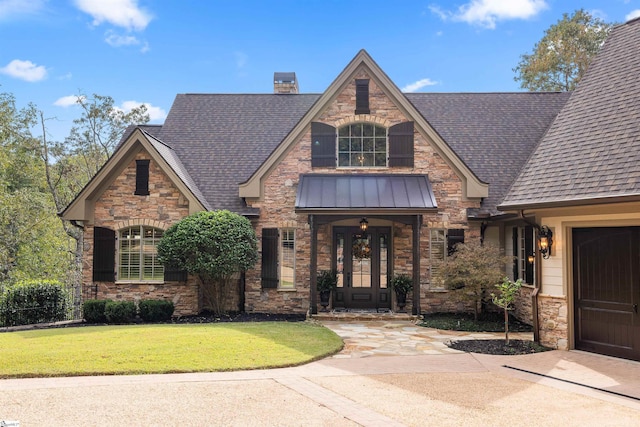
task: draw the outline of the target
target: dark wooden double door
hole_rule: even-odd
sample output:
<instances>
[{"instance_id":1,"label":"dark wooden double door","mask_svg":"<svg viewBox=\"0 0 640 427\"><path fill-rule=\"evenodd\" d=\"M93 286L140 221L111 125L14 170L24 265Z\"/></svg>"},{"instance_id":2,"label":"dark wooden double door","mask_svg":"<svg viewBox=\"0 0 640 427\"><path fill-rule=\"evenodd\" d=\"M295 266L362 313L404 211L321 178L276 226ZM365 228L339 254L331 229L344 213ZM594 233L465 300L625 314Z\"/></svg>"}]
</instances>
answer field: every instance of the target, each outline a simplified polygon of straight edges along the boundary
<instances>
[{"instance_id":1,"label":"dark wooden double door","mask_svg":"<svg viewBox=\"0 0 640 427\"><path fill-rule=\"evenodd\" d=\"M640 302L640 227L610 227L606 228L573 228L573 278L574 282L575 346L578 349L629 359L640 360L640 318L638 306Z\"/></svg>"},{"instance_id":2,"label":"dark wooden double door","mask_svg":"<svg viewBox=\"0 0 640 427\"><path fill-rule=\"evenodd\" d=\"M338 286L334 295L333 306L339 308L372 309L391 309L391 296L388 284L390 269L391 248L390 241L390 227L371 227L364 233L357 227L335 227L333 233L333 264L338 273Z\"/></svg>"}]
</instances>

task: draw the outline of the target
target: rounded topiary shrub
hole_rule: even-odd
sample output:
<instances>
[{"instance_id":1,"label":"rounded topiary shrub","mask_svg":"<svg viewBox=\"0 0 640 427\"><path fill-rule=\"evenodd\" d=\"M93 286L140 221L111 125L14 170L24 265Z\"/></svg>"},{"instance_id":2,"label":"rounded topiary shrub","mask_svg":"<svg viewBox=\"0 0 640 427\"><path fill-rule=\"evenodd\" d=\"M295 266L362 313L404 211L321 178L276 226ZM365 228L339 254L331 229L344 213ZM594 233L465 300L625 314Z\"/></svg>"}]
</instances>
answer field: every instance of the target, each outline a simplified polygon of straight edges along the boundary
<instances>
[{"instance_id":1,"label":"rounded topiary shrub","mask_svg":"<svg viewBox=\"0 0 640 427\"><path fill-rule=\"evenodd\" d=\"M169 321L174 311L174 305L172 301L164 300L142 300L139 304L139 313L141 318L146 322L158 322Z\"/></svg>"},{"instance_id":2,"label":"rounded topiary shrub","mask_svg":"<svg viewBox=\"0 0 640 427\"><path fill-rule=\"evenodd\" d=\"M107 319L105 315L105 309L106 303L111 300L104 299L102 300L94 299L92 300L88 300L84 302L82 307L83 315L84 320L89 323L106 323Z\"/></svg>"},{"instance_id":3,"label":"rounded topiary shrub","mask_svg":"<svg viewBox=\"0 0 640 427\"><path fill-rule=\"evenodd\" d=\"M105 305L105 316L108 323L124 324L133 322L136 315L136 306L134 302L130 301L107 301Z\"/></svg>"}]
</instances>

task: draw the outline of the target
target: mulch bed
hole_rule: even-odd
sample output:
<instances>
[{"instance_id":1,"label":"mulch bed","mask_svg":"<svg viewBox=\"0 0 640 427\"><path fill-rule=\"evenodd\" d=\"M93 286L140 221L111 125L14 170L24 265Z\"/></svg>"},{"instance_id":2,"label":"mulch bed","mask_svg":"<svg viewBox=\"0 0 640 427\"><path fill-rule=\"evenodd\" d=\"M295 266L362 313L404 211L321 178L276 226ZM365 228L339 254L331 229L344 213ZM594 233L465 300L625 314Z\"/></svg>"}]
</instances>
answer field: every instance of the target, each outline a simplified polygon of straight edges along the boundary
<instances>
[{"instance_id":1,"label":"mulch bed","mask_svg":"<svg viewBox=\"0 0 640 427\"><path fill-rule=\"evenodd\" d=\"M447 343L448 347L458 350L467 352L476 353L496 355L516 355L529 354L547 351L552 349L540 345L532 341L524 340L510 339L508 347L504 339L474 339L470 340L458 340Z\"/></svg>"},{"instance_id":2,"label":"mulch bed","mask_svg":"<svg viewBox=\"0 0 640 427\"><path fill-rule=\"evenodd\" d=\"M172 319L172 323L183 324L192 323L200 323L245 322L285 321L286 322L300 322L306 320L306 314L280 314L258 313L239 313L217 316L211 313L201 313L203 314L188 316L183 316Z\"/></svg>"}]
</instances>

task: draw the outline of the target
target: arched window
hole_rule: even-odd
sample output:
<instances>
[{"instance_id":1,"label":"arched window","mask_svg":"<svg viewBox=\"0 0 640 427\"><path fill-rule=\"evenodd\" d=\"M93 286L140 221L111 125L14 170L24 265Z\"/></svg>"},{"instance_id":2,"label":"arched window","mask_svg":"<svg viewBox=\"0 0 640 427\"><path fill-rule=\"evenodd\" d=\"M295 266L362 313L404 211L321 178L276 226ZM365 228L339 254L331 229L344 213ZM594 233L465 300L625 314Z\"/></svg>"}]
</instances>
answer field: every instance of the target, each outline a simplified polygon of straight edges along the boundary
<instances>
[{"instance_id":1,"label":"arched window","mask_svg":"<svg viewBox=\"0 0 640 427\"><path fill-rule=\"evenodd\" d=\"M340 128L338 134L338 167L386 167L388 154L387 151L387 128L370 123L355 123Z\"/></svg>"},{"instance_id":2,"label":"arched window","mask_svg":"<svg viewBox=\"0 0 640 427\"><path fill-rule=\"evenodd\" d=\"M156 228L144 226L132 226L119 231L118 277L118 281L163 281L164 277L164 266L157 261L157 246L164 230Z\"/></svg>"}]
</instances>

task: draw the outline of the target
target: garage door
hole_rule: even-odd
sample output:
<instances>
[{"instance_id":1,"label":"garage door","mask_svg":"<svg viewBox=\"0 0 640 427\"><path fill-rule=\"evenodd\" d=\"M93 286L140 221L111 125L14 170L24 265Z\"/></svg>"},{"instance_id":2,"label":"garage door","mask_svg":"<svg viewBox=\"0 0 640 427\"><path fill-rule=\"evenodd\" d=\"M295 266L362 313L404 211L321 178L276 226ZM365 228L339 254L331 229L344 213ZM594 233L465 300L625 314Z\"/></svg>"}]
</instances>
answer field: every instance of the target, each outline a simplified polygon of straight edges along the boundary
<instances>
[{"instance_id":1,"label":"garage door","mask_svg":"<svg viewBox=\"0 0 640 427\"><path fill-rule=\"evenodd\" d=\"M613 227L609 228L573 228L574 307L576 332L575 347L579 349L629 359L640 360L640 317L638 313L638 305L640 301L640 227Z\"/></svg>"}]
</instances>

